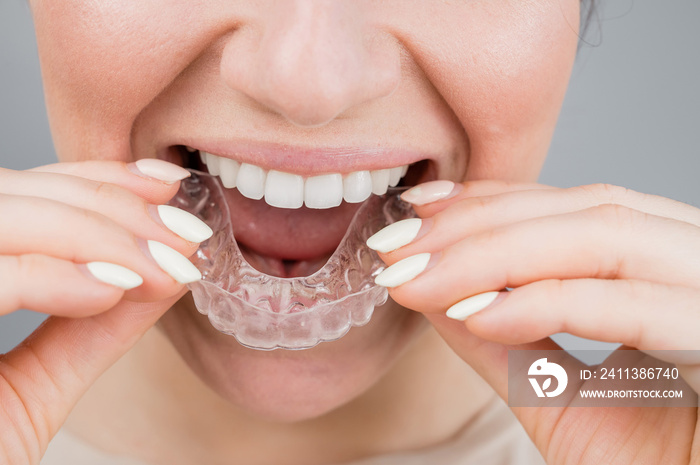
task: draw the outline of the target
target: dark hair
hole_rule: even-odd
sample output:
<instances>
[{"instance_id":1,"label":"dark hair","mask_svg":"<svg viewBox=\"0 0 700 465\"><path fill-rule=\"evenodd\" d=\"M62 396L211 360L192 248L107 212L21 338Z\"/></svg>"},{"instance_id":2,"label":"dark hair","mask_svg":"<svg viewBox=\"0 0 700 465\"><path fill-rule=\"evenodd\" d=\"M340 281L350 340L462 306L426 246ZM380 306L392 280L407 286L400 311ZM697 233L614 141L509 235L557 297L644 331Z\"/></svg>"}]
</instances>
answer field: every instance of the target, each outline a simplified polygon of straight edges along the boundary
<instances>
[{"instance_id":1,"label":"dark hair","mask_svg":"<svg viewBox=\"0 0 700 465\"><path fill-rule=\"evenodd\" d=\"M595 45L595 43L592 43L586 40L587 33L596 15L597 11L598 0L581 0L581 11L580 40L581 43L585 43L587 45Z\"/></svg>"}]
</instances>

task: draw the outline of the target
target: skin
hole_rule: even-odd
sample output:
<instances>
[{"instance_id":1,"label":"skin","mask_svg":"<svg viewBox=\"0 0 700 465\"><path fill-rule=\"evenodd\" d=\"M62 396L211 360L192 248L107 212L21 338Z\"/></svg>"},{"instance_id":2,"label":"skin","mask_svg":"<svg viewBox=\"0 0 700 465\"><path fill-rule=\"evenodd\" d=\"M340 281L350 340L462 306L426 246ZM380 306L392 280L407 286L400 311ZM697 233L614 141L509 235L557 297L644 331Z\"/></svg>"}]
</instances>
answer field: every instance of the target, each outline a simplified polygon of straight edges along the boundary
<instances>
[{"instance_id":1,"label":"skin","mask_svg":"<svg viewBox=\"0 0 700 465\"><path fill-rule=\"evenodd\" d=\"M693 207L608 186L556 189L533 184L546 154L576 52L579 3L575 0L431 2L384 1L214 1L88 2L75 0L31 1L53 137L61 163L24 172L2 171L0 207L14 213L19 226L2 232L0 268L15 281L2 284L2 314L27 307L55 315L24 343L0 359L0 397L7 406L2 423L16 425L0 438L7 463L36 463L67 417L69 429L99 447L159 463L224 462L325 463L438 444L456 433L495 393L507 399L505 351L510 345L553 348L549 335L564 330L581 336L622 342L635 348L695 348L693 303L699 301L698 266L677 258L696 246L700 214ZM240 140L314 150L313 169L333 168L333 148L359 149L353 169L395 164L407 152L431 160L432 176L464 184L460 195L415 209L433 225L421 239L383 257L390 264L418 252L439 252L439 260L415 279L389 291L395 302L340 340L304 352L252 352L213 330L194 309L184 290L145 254L138 239L156 239L189 257L197 247L172 233L148 213L148 205L166 203L179 187L132 173L125 163L159 156L171 144L233 144ZM689 463L700 456L695 444L697 409L562 409L513 409L548 463L645 463ZM121 264L144 277L144 286L125 292L92 279L79 264L97 260ZM517 288L490 308L461 323L446 319L444 311L462 298L507 287ZM683 360L682 372L697 391L700 383L695 360ZM557 260L561 248L592 252ZM660 304L679 311L662 319L656 314ZM662 250L647 251L648 242L664 244ZM270 451L269 441L286 446Z\"/></svg>"}]
</instances>

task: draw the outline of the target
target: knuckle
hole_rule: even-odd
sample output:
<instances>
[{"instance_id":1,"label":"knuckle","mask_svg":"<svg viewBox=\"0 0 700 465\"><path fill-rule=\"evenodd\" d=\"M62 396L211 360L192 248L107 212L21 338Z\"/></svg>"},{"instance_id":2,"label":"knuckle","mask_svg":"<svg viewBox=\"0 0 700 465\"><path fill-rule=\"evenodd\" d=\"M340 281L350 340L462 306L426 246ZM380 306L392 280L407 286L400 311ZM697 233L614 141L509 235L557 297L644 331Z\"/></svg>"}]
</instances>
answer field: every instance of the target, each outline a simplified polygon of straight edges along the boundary
<instances>
[{"instance_id":1,"label":"knuckle","mask_svg":"<svg viewBox=\"0 0 700 465\"><path fill-rule=\"evenodd\" d=\"M145 204L145 200L130 190L117 184L110 182L94 180L86 181L89 193L92 197L93 204L122 204L128 207L137 206Z\"/></svg>"},{"instance_id":2,"label":"knuckle","mask_svg":"<svg viewBox=\"0 0 700 465\"><path fill-rule=\"evenodd\" d=\"M15 277L14 279L15 283L14 287L15 291L15 307L18 308L27 307L27 302L25 292L25 283L32 283L36 278L37 272L42 266L40 255L34 254L26 254L12 257L14 259Z\"/></svg>"},{"instance_id":3,"label":"knuckle","mask_svg":"<svg viewBox=\"0 0 700 465\"><path fill-rule=\"evenodd\" d=\"M131 244L133 241L133 234L111 218L97 211L83 208L75 208L76 218L76 225L82 225L81 229L85 231L92 231L93 234L97 234L105 241L116 244Z\"/></svg>"},{"instance_id":4,"label":"knuckle","mask_svg":"<svg viewBox=\"0 0 700 465\"><path fill-rule=\"evenodd\" d=\"M618 204L603 204L589 210L593 213L593 221L599 225L595 229L599 237L604 238L608 244L609 253L599 262L599 266L595 276L602 278L613 279L628 275L629 271L627 266L629 262L627 252L630 241L634 241L641 231L649 230L650 215Z\"/></svg>"},{"instance_id":5,"label":"knuckle","mask_svg":"<svg viewBox=\"0 0 700 465\"><path fill-rule=\"evenodd\" d=\"M592 208L592 210L599 220L607 226L619 229L630 229L636 226L645 215L642 213L622 205L611 203L605 203Z\"/></svg>"},{"instance_id":6,"label":"knuckle","mask_svg":"<svg viewBox=\"0 0 700 465\"><path fill-rule=\"evenodd\" d=\"M41 260L39 255L33 254L23 254L15 257L16 261L17 275L27 278L34 275L34 271L42 266Z\"/></svg>"},{"instance_id":7,"label":"knuckle","mask_svg":"<svg viewBox=\"0 0 700 465\"><path fill-rule=\"evenodd\" d=\"M96 201L102 202L127 201L133 202L135 195L128 190L120 186L108 182L98 181L93 181L91 188L91 193Z\"/></svg>"},{"instance_id":8,"label":"knuckle","mask_svg":"<svg viewBox=\"0 0 700 465\"><path fill-rule=\"evenodd\" d=\"M4 314L22 308L21 274L20 256L12 255L0 257L0 271L3 278L2 286L0 286L0 296L2 297L0 303L0 313Z\"/></svg>"},{"instance_id":9,"label":"knuckle","mask_svg":"<svg viewBox=\"0 0 700 465\"><path fill-rule=\"evenodd\" d=\"M498 248L503 239L504 234L501 229L487 229L474 236L470 239L475 250L493 250L494 248Z\"/></svg>"},{"instance_id":10,"label":"knuckle","mask_svg":"<svg viewBox=\"0 0 700 465\"><path fill-rule=\"evenodd\" d=\"M80 217L83 222L95 224L101 226L106 226L109 222L108 218L99 212L84 208L74 207L76 212Z\"/></svg>"},{"instance_id":11,"label":"knuckle","mask_svg":"<svg viewBox=\"0 0 700 465\"><path fill-rule=\"evenodd\" d=\"M550 278L539 281L535 287L540 292L544 295L556 296L567 295L570 291L569 286L569 282L563 279Z\"/></svg>"},{"instance_id":12,"label":"knuckle","mask_svg":"<svg viewBox=\"0 0 700 465\"><path fill-rule=\"evenodd\" d=\"M457 204L461 214L466 215L470 217L477 217L484 212L487 211L492 204L492 200L488 197L479 196L467 198L461 201ZM451 211L450 207L445 211Z\"/></svg>"},{"instance_id":13,"label":"knuckle","mask_svg":"<svg viewBox=\"0 0 700 465\"><path fill-rule=\"evenodd\" d=\"M588 197L592 198L593 201L598 204L616 204L625 203L625 201L630 195L632 191L624 187L606 183L599 183L583 186L580 187Z\"/></svg>"}]
</instances>

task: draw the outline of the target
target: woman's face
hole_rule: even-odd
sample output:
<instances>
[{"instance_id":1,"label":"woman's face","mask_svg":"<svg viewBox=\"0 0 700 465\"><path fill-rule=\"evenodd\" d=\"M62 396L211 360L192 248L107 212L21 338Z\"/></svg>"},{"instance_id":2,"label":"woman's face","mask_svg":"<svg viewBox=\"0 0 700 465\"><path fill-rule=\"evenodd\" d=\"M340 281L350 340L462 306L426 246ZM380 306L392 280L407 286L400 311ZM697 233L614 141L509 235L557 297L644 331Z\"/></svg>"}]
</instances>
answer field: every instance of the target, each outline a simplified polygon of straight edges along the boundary
<instances>
[{"instance_id":1,"label":"woman's face","mask_svg":"<svg viewBox=\"0 0 700 465\"><path fill-rule=\"evenodd\" d=\"M580 0L162 0L136 1L32 0L48 109L56 148L61 160L165 158L187 165L186 146L271 169L307 176L388 168L421 161L408 174L409 183L438 178L458 181L489 178L526 181L535 180L547 151L577 48ZM310 418L342 405L375 383L425 327L421 315L390 305L378 310L369 325L354 329L339 341L298 352L258 352L240 347L232 337L219 334L186 298L165 315L159 325L192 369L224 398L254 413L283 420ZM273 209L232 192L229 197L239 240L260 256L297 262L322 256L336 245L347 225L350 207L316 211Z\"/></svg>"}]
</instances>

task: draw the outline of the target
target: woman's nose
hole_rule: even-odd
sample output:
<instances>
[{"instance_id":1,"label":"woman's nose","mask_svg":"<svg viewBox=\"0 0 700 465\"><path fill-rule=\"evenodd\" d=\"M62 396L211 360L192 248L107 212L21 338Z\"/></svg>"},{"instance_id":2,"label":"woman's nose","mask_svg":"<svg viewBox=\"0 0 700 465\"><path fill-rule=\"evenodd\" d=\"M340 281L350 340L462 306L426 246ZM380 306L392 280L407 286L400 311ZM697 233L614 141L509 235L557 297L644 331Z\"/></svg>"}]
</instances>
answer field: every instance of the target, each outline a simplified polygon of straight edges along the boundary
<instances>
[{"instance_id":1,"label":"woman's nose","mask_svg":"<svg viewBox=\"0 0 700 465\"><path fill-rule=\"evenodd\" d=\"M295 124L303 126L317 126L325 124L352 107L389 95L399 84L401 71L399 43L389 35L373 28L363 17L355 0L277 0L274 7L262 13L261 22L235 32L225 46L221 62L222 77L228 86L245 94Z\"/></svg>"}]
</instances>

